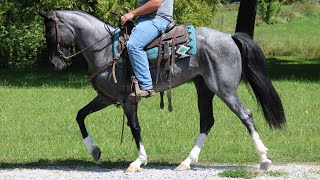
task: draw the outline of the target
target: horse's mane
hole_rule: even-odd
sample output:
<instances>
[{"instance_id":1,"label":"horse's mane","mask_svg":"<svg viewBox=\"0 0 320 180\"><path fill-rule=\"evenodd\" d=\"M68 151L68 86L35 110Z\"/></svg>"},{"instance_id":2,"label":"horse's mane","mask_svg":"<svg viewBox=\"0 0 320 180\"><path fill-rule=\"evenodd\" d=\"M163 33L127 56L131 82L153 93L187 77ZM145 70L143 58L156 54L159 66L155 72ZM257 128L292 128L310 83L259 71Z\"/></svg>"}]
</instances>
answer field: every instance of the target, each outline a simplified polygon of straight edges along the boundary
<instances>
[{"instance_id":1,"label":"horse's mane","mask_svg":"<svg viewBox=\"0 0 320 180\"><path fill-rule=\"evenodd\" d=\"M94 16L91 14L82 10L57 10L61 12L66 12L73 13L77 14L77 13L84 16L89 17L93 19L99 20L100 21L108 25L109 26L114 27L114 26L107 22L101 19L100 17Z\"/></svg>"}]
</instances>

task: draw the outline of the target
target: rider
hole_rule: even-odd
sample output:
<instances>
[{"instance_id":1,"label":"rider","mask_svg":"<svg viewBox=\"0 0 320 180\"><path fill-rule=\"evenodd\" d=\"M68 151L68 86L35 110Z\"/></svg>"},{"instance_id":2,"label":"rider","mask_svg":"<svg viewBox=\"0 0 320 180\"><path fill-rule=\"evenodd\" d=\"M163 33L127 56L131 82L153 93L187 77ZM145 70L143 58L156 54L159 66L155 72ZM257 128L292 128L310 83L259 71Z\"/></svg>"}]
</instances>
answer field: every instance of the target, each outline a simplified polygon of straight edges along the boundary
<instances>
[{"instance_id":1,"label":"rider","mask_svg":"<svg viewBox=\"0 0 320 180\"><path fill-rule=\"evenodd\" d=\"M173 19L173 6L174 0L139 0L138 8L128 13L121 16L121 24L124 24L127 20L131 20L139 15L135 28L133 29L128 42L127 43L127 49L134 73L139 83L140 88L142 97L150 97L156 94L153 89L152 81L149 69L149 65L147 55L143 49L167 29L166 28L170 23ZM128 96L134 97L136 93L132 93Z\"/></svg>"}]
</instances>

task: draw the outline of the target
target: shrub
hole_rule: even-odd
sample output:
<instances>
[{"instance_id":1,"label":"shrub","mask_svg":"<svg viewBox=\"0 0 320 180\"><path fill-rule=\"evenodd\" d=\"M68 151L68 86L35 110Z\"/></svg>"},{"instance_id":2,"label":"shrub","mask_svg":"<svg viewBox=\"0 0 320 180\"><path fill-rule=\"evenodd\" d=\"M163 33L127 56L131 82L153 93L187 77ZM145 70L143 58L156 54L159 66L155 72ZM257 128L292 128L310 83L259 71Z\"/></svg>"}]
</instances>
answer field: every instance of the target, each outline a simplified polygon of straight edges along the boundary
<instances>
[{"instance_id":1,"label":"shrub","mask_svg":"<svg viewBox=\"0 0 320 180\"><path fill-rule=\"evenodd\" d=\"M281 9L281 4L280 0L259 0L258 3L258 14L265 23L270 24L276 23L277 18L276 18L279 13Z\"/></svg>"},{"instance_id":2,"label":"shrub","mask_svg":"<svg viewBox=\"0 0 320 180\"><path fill-rule=\"evenodd\" d=\"M29 0L27 1L15 1L3 0L0 4L0 63L13 64L19 63L26 64L33 64L37 62L45 47L44 34L44 26L41 18L36 15L37 11L42 10L49 11L61 9L83 10L92 14L114 25L119 25L119 17L115 16L111 13L112 11L119 12L123 11L123 7L127 6L132 9L137 5L137 0L132 1L120 0L70 0L48 1ZM220 0L180 0L175 2L175 17L179 23L193 24L197 26L206 26L211 25L214 14L216 5Z\"/></svg>"}]
</instances>

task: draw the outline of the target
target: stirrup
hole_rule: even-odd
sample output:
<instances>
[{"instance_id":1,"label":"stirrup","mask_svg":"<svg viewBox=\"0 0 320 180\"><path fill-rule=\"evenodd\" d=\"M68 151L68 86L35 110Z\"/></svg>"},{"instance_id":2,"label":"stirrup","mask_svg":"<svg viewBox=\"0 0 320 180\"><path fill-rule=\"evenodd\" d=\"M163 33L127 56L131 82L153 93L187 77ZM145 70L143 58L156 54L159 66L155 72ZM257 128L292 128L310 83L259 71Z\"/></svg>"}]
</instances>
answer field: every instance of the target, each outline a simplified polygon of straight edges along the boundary
<instances>
[{"instance_id":1,"label":"stirrup","mask_svg":"<svg viewBox=\"0 0 320 180\"><path fill-rule=\"evenodd\" d=\"M140 94L138 95L134 92L130 93L128 97L129 100L134 102L138 102L142 99L140 98L147 98L151 97L155 95L155 91L151 89L147 90L140 90Z\"/></svg>"}]
</instances>

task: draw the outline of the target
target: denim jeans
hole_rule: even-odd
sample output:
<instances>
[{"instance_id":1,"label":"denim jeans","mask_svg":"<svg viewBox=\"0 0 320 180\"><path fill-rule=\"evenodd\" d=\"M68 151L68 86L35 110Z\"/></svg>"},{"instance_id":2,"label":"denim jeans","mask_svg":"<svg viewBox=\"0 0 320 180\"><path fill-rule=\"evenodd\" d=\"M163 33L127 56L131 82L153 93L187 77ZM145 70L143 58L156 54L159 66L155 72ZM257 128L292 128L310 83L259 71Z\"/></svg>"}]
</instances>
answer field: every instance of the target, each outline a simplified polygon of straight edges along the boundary
<instances>
[{"instance_id":1,"label":"denim jeans","mask_svg":"<svg viewBox=\"0 0 320 180\"><path fill-rule=\"evenodd\" d=\"M135 28L134 28L127 44L127 49L132 66L135 75L139 83L141 90L147 90L153 88L152 81L149 69L149 65L147 55L144 48L160 35L166 28L170 22L167 20L160 17L139 17Z\"/></svg>"}]
</instances>

